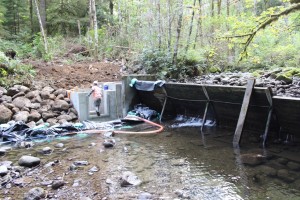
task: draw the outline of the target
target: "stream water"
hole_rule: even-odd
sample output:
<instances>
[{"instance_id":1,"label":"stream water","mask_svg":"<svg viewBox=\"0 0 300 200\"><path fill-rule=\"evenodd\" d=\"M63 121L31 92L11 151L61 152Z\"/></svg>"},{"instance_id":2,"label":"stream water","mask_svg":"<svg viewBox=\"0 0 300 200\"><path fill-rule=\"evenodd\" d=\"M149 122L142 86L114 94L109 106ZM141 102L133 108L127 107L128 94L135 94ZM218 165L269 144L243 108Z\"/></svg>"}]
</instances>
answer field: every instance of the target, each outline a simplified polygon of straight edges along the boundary
<instances>
[{"instance_id":1,"label":"stream water","mask_svg":"<svg viewBox=\"0 0 300 200\"><path fill-rule=\"evenodd\" d=\"M167 128L163 133L155 135L118 135L114 137L116 144L113 148L105 149L102 145L103 138L95 134L87 136L66 138L60 141L66 146L64 150L54 150L51 155L43 156L36 150L13 150L0 160L16 161L21 155L30 153L40 157L43 161L60 160L60 168L53 168L56 173L51 173L47 176L44 169L38 175L44 174L42 180L56 178L58 174L66 173L65 178L67 182L63 189L56 191L51 191L57 199L78 199L84 195L92 199L128 199L179 199L210 200L269 199L276 200L286 199L293 200L300 199L300 175L298 167L299 161L299 147L281 146L270 147L265 150L259 148L259 144L247 144L236 150L232 148L232 133L224 130L205 130L209 134L205 136L205 147L203 143L198 126L188 127L185 122L181 122L185 125L180 127L180 123L165 124ZM240 155L247 153L256 153L268 155L267 161L262 164L253 166L244 165L240 161ZM121 187L120 178L125 170L133 172L142 182L139 186ZM78 172L66 172L72 161L77 160L88 160L89 166ZM53 145L59 141L55 140L38 144L37 149ZM94 166L99 167L100 171L88 176L88 169ZM12 195L12 191L24 192L13 187L6 195ZM73 186L76 181L81 183L82 187ZM95 146L89 145L96 142ZM293 164L292 170L289 163ZM35 186L34 182L30 186Z\"/></svg>"}]
</instances>

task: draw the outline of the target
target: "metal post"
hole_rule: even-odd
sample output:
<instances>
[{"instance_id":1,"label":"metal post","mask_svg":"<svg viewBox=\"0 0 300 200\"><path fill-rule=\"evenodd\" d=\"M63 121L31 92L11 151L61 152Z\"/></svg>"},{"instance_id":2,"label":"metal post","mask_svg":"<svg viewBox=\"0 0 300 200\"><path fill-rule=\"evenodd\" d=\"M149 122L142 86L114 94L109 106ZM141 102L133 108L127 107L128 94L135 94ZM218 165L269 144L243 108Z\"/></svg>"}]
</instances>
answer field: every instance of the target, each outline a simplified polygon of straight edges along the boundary
<instances>
[{"instance_id":1,"label":"metal post","mask_svg":"<svg viewBox=\"0 0 300 200\"><path fill-rule=\"evenodd\" d=\"M268 116L266 124L265 131L263 137L263 147L264 149L265 145L268 133L271 120L273 108L272 96L271 89L269 88L266 89L266 94L270 107L269 106Z\"/></svg>"},{"instance_id":2,"label":"metal post","mask_svg":"<svg viewBox=\"0 0 300 200\"><path fill-rule=\"evenodd\" d=\"M167 93L164 87L162 87L163 93L164 91L165 97L163 107L161 112L160 119L159 120L161 124L162 117L164 112L168 97Z\"/></svg>"}]
</instances>

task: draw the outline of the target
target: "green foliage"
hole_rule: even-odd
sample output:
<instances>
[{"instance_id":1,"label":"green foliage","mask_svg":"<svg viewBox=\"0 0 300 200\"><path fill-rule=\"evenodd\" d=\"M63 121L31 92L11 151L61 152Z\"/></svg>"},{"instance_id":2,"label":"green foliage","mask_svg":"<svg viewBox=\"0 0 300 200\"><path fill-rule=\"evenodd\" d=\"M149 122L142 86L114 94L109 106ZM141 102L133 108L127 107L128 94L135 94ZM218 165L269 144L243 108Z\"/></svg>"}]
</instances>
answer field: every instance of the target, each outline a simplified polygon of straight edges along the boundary
<instances>
[{"instance_id":1,"label":"green foliage","mask_svg":"<svg viewBox=\"0 0 300 200\"><path fill-rule=\"evenodd\" d=\"M18 60L10 60L6 57L4 53L0 51L0 86L7 87L9 87L15 84L23 83L24 84L30 84L32 79L35 75L35 71L32 67L31 65L27 65L22 63Z\"/></svg>"}]
</instances>

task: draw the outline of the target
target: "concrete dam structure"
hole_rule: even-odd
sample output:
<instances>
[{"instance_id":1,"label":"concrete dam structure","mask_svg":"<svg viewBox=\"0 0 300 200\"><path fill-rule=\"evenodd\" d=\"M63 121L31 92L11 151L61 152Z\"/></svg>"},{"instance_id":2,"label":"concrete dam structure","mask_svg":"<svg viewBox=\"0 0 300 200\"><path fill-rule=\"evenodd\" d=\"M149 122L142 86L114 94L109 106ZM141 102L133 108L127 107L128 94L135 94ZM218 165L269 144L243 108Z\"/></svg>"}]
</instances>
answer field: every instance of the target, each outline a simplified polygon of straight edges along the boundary
<instances>
[{"instance_id":1,"label":"concrete dam structure","mask_svg":"<svg viewBox=\"0 0 300 200\"><path fill-rule=\"evenodd\" d=\"M245 110L243 103L245 97L246 87L238 86L208 85L181 83L165 83L162 88L157 87L153 92L141 91L129 86L130 81L134 78L145 81L156 81L155 77L151 76L127 76L123 77L122 85L123 97L123 115L133 108L134 104L141 103L146 105L162 114L162 119L171 118L179 114L186 116L193 116L202 118L203 120L207 119L214 120L219 127L224 127L238 130L240 125L240 131L249 131L264 143L268 140L275 140L281 137L288 140L293 140L293 142L299 142L300 118L300 99L296 98L273 96L270 88L254 87L248 101L247 112ZM239 119L244 113L244 120L241 125ZM242 136L247 137L248 132Z\"/></svg>"}]
</instances>

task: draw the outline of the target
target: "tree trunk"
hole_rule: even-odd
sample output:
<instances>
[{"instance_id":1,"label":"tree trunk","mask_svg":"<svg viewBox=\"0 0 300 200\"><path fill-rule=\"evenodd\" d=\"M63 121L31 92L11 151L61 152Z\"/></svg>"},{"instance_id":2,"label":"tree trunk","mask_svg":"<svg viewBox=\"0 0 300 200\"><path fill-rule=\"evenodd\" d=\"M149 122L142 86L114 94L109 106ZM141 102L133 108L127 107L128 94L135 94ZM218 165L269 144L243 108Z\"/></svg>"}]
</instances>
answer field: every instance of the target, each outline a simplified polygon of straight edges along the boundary
<instances>
[{"instance_id":1,"label":"tree trunk","mask_svg":"<svg viewBox=\"0 0 300 200\"><path fill-rule=\"evenodd\" d=\"M114 7L113 0L110 0L109 3L110 14L113 16L113 11Z\"/></svg>"},{"instance_id":2,"label":"tree trunk","mask_svg":"<svg viewBox=\"0 0 300 200\"><path fill-rule=\"evenodd\" d=\"M160 50L162 41L161 38L161 15L160 4L160 0L158 0L157 6L158 12L158 47Z\"/></svg>"},{"instance_id":3,"label":"tree trunk","mask_svg":"<svg viewBox=\"0 0 300 200\"><path fill-rule=\"evenodd\" d=\"M177 32L176 38L176 42L174 47L173 62L174 65L177 65L177 59L179 44L181 30L182 26L183 10L183 0L179 0L179 13L180 11L178 19L177 29L176 34Z\"/></svg>"},{"instance_id":4,"label":"tree trunk","mask_svg":"<svg viewBox=\"0 0 300 200\"><path fill-rule=\"evenodd\" d=\"M48 54L48 47L47 40L44 30L40 14L39 9L37 2L37 0L34 0L36 8L36 10L40 26L40 28L42 35L44 41L45 53Z\"/></svg>"},{"instance_id":5,"label":"tree trunk","mask_svg":"<svg viewBox=\"0 0 300 200\"><path fill-rule=\"evenodd\" d=\"M95 56L97 59L98 55L98 31L97 22L96 9L95 0L90 0L91 2L91 12L93 21L94 35L94 40Z\"/></svg>"},{"instance_id":6,"label":"tree trunk","mask_svg":"<svg viewBox=\"0 0 300 200\"><path fill-rule=\"evenodd\" d=\"M34 33L33 22L33 5L32 0L29 0L29 5L30 19L31 33Z\"/></svg>"},{"instance_id":7,"label":"tree trunk","mask_svg":"<svg viewBox=\"0 0 300 200\"><path fill-rule=\"evenodd\" d=\"M196 0L194 0L192 10L192 15L190 23L188 36L187 43L185 51L185 55L186 54L189 48L190 44L190 40L192 32L193 26L194 17L195 13L194 8L195 10Z\"/></svg>"},{"instance_id":8,"label":"tree trunk","mask_svg":"<svg viewBox=\"0 0 300 200\"><path fill-rule=\"evenodd\" d=\"M171 53L171 42L172 32L171 33L172 29L171 12L171 4L170 0L167 1L168 13L168 52Z\"/></svg>"},{"instance_id":9,"label":"tree trunk","mask_svg":"<svg viewBox=\"0 0 300 200\"><path fill-rule=\"evenodd\" d=\"M44 30L46 30L46 0L40 0L40 8L39 6L40 10L40 14L42 25Z\"/></svg>"},{"instance_id":10,"label":"tree trunk","mask_svg":"<svg viewBox=\"0 0 300 200\"><path fill-rule=\"evenodd\" d=\"M203 40L202 25L202 7L201 0L198 0L199 4L199 9L197 26L195 38L193 49L196 49L196 44L199 36L200 34L200 46L204 45L203 44Z\"/></svg>"},{"instance_id":11,"label":"tree trunk","mask_svg":"<svg viewBox=\"0 0 300 200\"><path fill-rule=\"evenodd\" d=\"M222 0L218 0L217 4L218 10L218 15L220 18L221 10L221 6Z\"/></svg>"},{"instance_id":12,"label":"tree trunk","mask_svg":"<svg viewBox=\"0 0 300 200\"><path fill-rule=\"evenodd\" d=\"M77 23L79 36L80 42L81 40L81 27L80 20L77 20Z\"/></svg>"}]
</instances>

